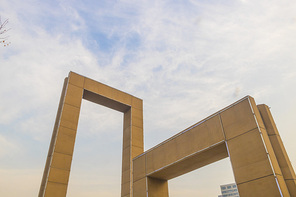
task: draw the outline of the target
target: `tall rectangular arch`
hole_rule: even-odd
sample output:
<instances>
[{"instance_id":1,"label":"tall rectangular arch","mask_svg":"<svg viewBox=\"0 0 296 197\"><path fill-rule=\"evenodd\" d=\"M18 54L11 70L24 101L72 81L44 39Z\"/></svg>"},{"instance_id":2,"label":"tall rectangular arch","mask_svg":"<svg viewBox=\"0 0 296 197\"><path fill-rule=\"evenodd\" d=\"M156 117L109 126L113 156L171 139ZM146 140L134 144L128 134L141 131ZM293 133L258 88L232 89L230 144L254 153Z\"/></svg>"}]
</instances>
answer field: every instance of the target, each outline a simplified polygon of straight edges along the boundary
<instances>
[{"instance_id":1,"label":"tall rectangular arch","mask_svg":"<svg viewBox=\"0 0 296 197\"><path fill-rule=\"evenodd\" d=\"M73 72L70 72L67 78L65 78L64 83L56 119L47 158L39 193L39 197L64 197L66 196L74 147L82 98L118 111L124 113L123 130L123 142L122 165L121 194L122 197L130 197L132 192L132 168L132 159L143 152L143 105L142 100L131 95Z\"/></svg>"}]
</instances>

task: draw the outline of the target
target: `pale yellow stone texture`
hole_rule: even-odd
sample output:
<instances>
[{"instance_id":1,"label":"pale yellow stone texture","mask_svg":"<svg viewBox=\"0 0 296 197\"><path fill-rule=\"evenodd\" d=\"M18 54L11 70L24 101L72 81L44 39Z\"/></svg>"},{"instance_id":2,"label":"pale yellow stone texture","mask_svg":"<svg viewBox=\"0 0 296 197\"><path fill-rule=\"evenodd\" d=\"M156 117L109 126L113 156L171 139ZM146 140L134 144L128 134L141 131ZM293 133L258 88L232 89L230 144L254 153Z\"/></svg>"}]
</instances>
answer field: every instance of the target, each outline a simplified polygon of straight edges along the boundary
<instances>
[{"instance_id":1,"label":"pale yellow stone texture","mask_svg":"<svg viewBox=\"0 0 296 197\"><path fill-rule=\"evenodd\" d=\"M134 182L145 177L146 175L146 155L143 155L139 157L133 161L133 180Z\"/></svg>"},{"instance_id":2,"label":"pale yellow stone texture","mask_svg":"<svg viewBox=\"0 0 296 197\"><path fill-rule=\"evenodd\" d=\"M168 188L168 184L167 180L163 180L154 178L148 177L148 197L168 197L169 195Z\"/></svg>"},{"instance_id":3,"label":"pale yellow stone texture","mask_svg":"<svg viewBox=\"0 0 296 197\"><path fill-rule=\"evenodd\" d=\"M266 197L281 197L281 195L279 189L278 189L276 181L273 175L271 175L269 176L260 178L253 181L240 184L237 184L240 196L241 197L261 197L259 196Z\"/></svg>"},{"instance_id":4,"label":"pale yellow stone texture","mask_svg":"<svg viewBox=\"0 0 296 197\"><path fill-rule=\"evenodd\" d=\"M47 197L65 197L67 192L67 186L66 184L62 184L58 183L48 182L47 184L47 188L44 196Z\"/></svg>"},{"instance_id":5,"label":"pale yellow stone texture","mask_svg":"<svg viewBox=\"0 0 296 197\"><path fill-rule=\"evenodd\" d=\"M147 184L147 178L145 178L147 177L143 178L134 182L133 185L133 197L147 197L146 194L147 190L146 192L147 188L146 189Z\"/></svg>"},{"instance_id":6,"label":"pale yellow stone texture","mask_svg":"<svg viewBox=\"0 0 296 197\"><path fill-rule=\"evenodd\" d=\"M296 178L295 173L287 154L275 123L271 113L268 106L263 104L258 106L260 113L263 121L274 152L275 156L277 160L282 173L289 192L291 196L296 196Z\"/></svg>"}]
</instances>

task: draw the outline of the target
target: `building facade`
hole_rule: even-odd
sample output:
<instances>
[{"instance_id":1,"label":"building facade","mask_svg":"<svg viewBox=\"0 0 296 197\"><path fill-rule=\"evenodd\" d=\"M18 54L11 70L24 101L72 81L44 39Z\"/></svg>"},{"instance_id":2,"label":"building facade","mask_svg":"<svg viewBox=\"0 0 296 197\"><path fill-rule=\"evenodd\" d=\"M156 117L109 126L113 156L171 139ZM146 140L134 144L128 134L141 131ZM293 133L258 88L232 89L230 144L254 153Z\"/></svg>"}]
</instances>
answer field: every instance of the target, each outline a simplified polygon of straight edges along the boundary
<instances>
[{"instance_id":1,"label":"building facade","mask_svg":"<svg viewBox=\"0 0 296 197\"><path fill-rule=\"evenodd\" d=\"M231 184L222 185L220 186L221 192L222 195L217 196L219 197L239 197L238 188L237 190L237 185L235 183L231 183Z\"/></svg>"}]
</instances>

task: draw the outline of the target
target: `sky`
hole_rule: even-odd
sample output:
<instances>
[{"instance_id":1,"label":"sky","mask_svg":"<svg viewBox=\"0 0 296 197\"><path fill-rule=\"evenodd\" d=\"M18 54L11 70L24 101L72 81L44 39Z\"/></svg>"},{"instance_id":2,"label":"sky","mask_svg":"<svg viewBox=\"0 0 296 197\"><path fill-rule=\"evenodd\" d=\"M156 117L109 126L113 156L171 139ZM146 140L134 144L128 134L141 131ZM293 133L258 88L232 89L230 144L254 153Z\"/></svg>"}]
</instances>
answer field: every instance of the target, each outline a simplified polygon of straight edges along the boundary
<instances>
[{"instance_id":1,"label":"sky","mask_svg":"<svg viewBox=\"0 0 296 197\"><path fill-rule=\"evenodd\" d=\"M8 39L11 43L9 47L0 46L0 196L15 197L30 197L38 194L64 78L73 71L126 92L142 99L144 104L144 149L147 150L191 125L247 95L254 97L257 103L269 105L294 169L296 165L295 143L296 81L296 1L288 0L181 0L111 0L87 0L83 1L71 0L0 0L0 13L2 20L8 18ZM120 195L122 131L123 114L83 100L80 116L67 197L94 196L114 197ZM230 161L226 158L220 161L169 181L170 197L217 196L220 191L219 185L234 182Z\"/></svg>"}]
</instances>

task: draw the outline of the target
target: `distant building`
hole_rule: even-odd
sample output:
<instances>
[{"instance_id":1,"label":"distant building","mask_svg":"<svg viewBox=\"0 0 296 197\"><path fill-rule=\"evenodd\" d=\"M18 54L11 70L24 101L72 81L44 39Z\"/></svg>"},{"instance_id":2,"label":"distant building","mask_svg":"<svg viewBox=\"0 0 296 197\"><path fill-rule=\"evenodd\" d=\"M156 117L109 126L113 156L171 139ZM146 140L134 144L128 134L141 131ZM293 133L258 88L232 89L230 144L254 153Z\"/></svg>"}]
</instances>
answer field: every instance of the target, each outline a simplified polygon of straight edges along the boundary
<instances>
[{"instance_id":1,"label":"distant building","mask_svg":"<svg viewBox=\"0 0 296 197\"><path fill-rule=\"evenodd\" d=\"M220 187L222 195L217 196L219 197L239 197L238 188L237 190L237 185L234 183L230 184L222 185Z\"/></svg>"}]
</instances>

